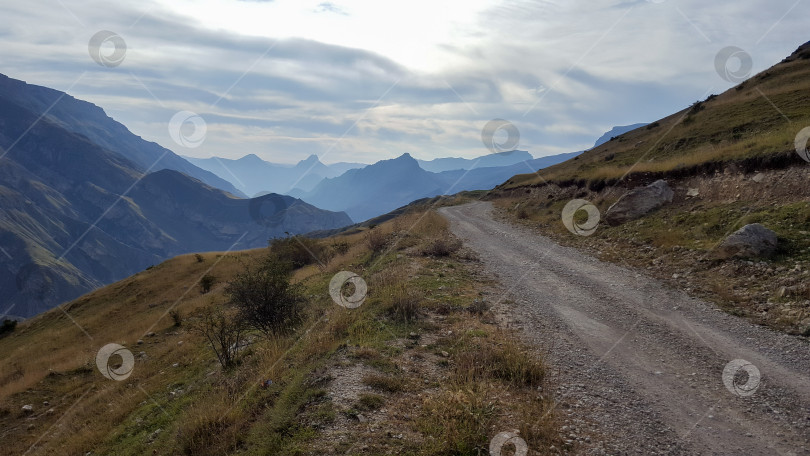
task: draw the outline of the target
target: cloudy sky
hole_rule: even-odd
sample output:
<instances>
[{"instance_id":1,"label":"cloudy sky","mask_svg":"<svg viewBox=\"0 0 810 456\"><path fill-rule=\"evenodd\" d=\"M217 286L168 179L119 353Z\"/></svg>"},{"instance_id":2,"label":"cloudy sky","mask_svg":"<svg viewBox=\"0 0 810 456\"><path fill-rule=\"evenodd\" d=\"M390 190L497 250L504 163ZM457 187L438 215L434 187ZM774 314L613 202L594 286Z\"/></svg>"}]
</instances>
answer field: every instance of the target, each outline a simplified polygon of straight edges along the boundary
<instances>
[{"instance_id":1,"label":"cloudy sky","mask_svg":"<svg viewBox=\"0 0 810 456\"><path fill-rule=\"evenodd\" d=\"M720 50L734 45L742 51L728 61L728 71L734 74L750 55L753 74L775 64L807 40L806 0L739 0L735 1L675 0L337 0L329 2L302 0L141 0L137 1L3 0L0 4L0 73L32 83L51 87L97 104L137 134L187 156L238 158L250 152L273 162L292 163L316 153L324 162L353 161L368 163L406 153L425 159L446 156L476 157L490 152L481 141L482 127L495 117L510 121L520 133L518 148L530 151L536 157L584 149L612 126L653 121L734 85L717 71L715 61ZM178 123L189 116L174 116L181 110L196 114L196 125L205 124L204 137L193 122ZM89 44L95 35L100 46L94 60ZM180 141L173 140L169 126L179 128ZM495 142L507 139L499 131Z\"/></svg>"}]
</instances>

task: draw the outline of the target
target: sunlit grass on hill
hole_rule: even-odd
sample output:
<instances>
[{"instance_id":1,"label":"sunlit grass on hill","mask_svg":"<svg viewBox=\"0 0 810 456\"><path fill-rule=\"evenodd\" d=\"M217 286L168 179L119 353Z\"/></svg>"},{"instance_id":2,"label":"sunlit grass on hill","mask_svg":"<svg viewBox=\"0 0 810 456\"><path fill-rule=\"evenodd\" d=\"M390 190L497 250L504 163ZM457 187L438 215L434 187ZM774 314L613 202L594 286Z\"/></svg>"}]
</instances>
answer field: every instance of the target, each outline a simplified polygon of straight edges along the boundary
<instances>
[{"instance_id":1,"label":"sunlit grass on hill","mask_svg":"<svg viewBox=\"0 0 810 456\"><path fill-rule=\"evenodd\" d=\"M249 333L252 343L240 351L233 367L222 368L204 338L191 330L203 309L227 305L226 284L248 265L255 265L268 255L267 248L241 252L193 254L177 257L64 305L68 316L57 308L23 323L0 341L0 423L5 452L36 454L191 454L195 455L250 454L321 454L333 451L345 452L355 443L369 447L372 455L392 451L414 455L447 454L448 448L487 448L492 426L525 430L529 446L559 445L552 396L538 397L536 387L547 381L544 361L515 342L510 334L495 327L486 313L468 311L486 283L474 277L470 267L476 263L458 250L447 229L447 222L435 212L417 211L375 226L317 241L305 241L310 249L320 252L319 259L296 270L292 281L302 284L307 301L304 320L293 332L267 338L256 332ZM352 409L342 409L331 400L331 369L348 363L372 370L362 377L370 391L358 397ZM339 270L355 271L368 282L369 294L361 307L349 310L333 303L327 292L330 279ZM113 342L127 347L137 359L131 376L122 382L103 378L95 366L95 356L101 346ZM386 427L410 436L399 440L372 433L359 424L345 432L334 424L362 411L386 410ZM455 409L460 403L441 399L469 394L465 391L487 392L474 400L498 401L485 415L468 416ZM451 434L433 425L434 410L471 432ZM401 366L419 360L435 359L427 372L416 372ZM449 383L443 380L454 368L468 372ZM449 331L476 336L456 339L437 339ZM410 335L416 333L439 341L419 345ZM197 282L206 275L215 279L206 293ZM482 365L470 364L478 353L493 353ZM23 404L33 404L33 415L20 411ZM394 419L408 413L410 420ZM71 319L87 331L88 337Z\"/></svg>"}]
</instances>

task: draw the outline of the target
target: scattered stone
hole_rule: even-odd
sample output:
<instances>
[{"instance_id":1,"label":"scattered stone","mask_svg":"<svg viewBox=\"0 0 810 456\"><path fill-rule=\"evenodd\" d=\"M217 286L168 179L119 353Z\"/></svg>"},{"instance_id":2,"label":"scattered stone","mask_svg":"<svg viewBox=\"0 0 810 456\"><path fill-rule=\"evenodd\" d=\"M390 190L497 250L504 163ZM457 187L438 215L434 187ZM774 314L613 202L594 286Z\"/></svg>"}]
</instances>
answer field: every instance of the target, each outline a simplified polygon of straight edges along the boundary
<instances>
[{"instance_id":1,"label":"scattered stone","mask_svg":"<svg viewBox=\"0 0 810 456\"><path fill-rule=\"evenodd\" d=\"M136 344L139 345L143 344L145 342L141 339L140 339L138 340L137 340Z\"/></svg>"},{"instance_id":2,"label":"scattered stone","mask_svg":"<svg viewBox=\"0 0 810 456\"><path fill-rule=\"evenodd\" d=\"M365 423L369 420L363 415L358 413L357 418L360 423Z\"/></svg>"},{"instance_id":3,"label":"scattered stone","mask_svg":"<svg viewBox=\"0 0 810 456\"><path fill-rule=\"evenodd\" d=\"M608 209L605 215L605 221L611 225L619 225L626 222L637 219L673 200L674 193L669 186L664 180L659 180L647 186L635 188L624 195Z\"/></svg>"},{"instance_id":4,"label":"scattered stone","mask_svg":"<svg viewBox=\"0 0 810 456\"><path fill-rule=\"evenodd\" d=\"M184 342L182 341L178 341L177 345L180 346L182 346Z\"/></svg>"},{"instance_id":5,"label":"scattered stone","mask_svg":"<svg viewBox=\"0 0 810 456\"><path fill-rule=\"evenodd\" d=\"M179 367L179 363L174 363L173 362L172 367L176 368Z\"/></svg>"},{"instance_id":6,"label":"scattered stone","mask_svg":"<svg viewBox=\"0 0 810 456\"><path fill-rule=\"evenodd\" d=\"M55 411L54 408L51 408L46 411L47 416L48 415L52 415Z\"/></svg>"},{"instance_id":7,"label":"scattered stone","mask_svg":"<svg viewBox=\"0 0 810 456\"><path fill-rule=\"evenodd\" d=\"M771 255L776 249L777 245L777 237L774 232L757 223L753 223L745 226L729 236L720 244L716 250L717 257L723 259L733 257L755 257Z\"/></svg>"},{"instance_id":8,"label":"scattered stone","mask_svg":"<svg viewBox=\"0 0 810 456\"><path fill-rule=\"evenodd\" d=\"M155 336L155 333L154 332L150 332L146 334L147 337L151 337Z\"/></svg>"},{"instance_id":9,"label":"scattered stone","mask_svg":"<svg viewBox=\"0 0 810 456\"><path fill-rule=\"evenodd\" d=\"M699 196L699 189L695 188L688 188L686 195L688 197L695 197Z\"/></svg>"},{"instance_id":10,"label":"scattered stone","mask_svg":"<svg viewBox=\"0 0 810 456\"><path fill-rule=\"evenodd\" d=\"M448 352L446 351L441 351L441 356L446 358L450 356Z\"/></svg>"},{"instance_id":11,"label":"scattered stone","mask_svg":"<svg viewBox=\"0 0 810 456\"><path fill-rule=\"evenodd\" d=\"M765 179L765 175L762 173L758 173L752 177L752 180L756 183L760 183L764 181Z\"/></svg>"},{"instance_id":12,"label":"scattered stone","mask_svg":"<svg viewBox=\"0 0 810 456\"><path fill-rule=\"evenodd\" d=\"M43 401L43 406L48 406L50 405L49 401L45 400L47 401Z\"/></svg>"},{"instance_id":13,"label":"scattered stone","mask_svg":"<svg viewBox=\"0 0 810 456\"><path fill-rule=\"evenodd\" d=\"M22 407L22 411L27 414L33 413L34 410L32 405L28 404L27 404Z\"/></svg>"}]
</instances>

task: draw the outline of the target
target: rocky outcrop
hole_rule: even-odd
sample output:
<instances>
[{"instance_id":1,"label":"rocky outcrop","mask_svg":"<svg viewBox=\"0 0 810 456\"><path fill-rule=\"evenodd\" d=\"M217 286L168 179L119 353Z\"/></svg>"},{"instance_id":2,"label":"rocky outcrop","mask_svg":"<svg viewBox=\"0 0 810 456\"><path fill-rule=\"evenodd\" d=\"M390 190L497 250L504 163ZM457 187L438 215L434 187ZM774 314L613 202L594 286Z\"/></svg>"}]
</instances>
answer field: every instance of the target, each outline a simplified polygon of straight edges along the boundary
<instances>
[{"instance_id":1,"label":"rocky outcrop","mask_svg":"<svg viewBox=\"0 0 810 456\"><path fill-rule=\"evenodd\" d=\"M771 255L776 249L778 241L776 233L769 229L758 223L754 223L743 227L726 238L717 248L715 253L718 258L743 257L758 257Z\"/></svg>"},{"instance_id":2,"label":"rocky outcrop","mask_svg":"<svg viewBox=\"0 0 810 456\"><path fill-rule=\"evenodd\" d=\"M605 215L605 221L609 224L615 226L633 220L637 219L651 212L672 201L674 194L672 190L664 180L659 180L647 186L635 188L624 195L608 209Z\"/></svg>"}]
</instances>

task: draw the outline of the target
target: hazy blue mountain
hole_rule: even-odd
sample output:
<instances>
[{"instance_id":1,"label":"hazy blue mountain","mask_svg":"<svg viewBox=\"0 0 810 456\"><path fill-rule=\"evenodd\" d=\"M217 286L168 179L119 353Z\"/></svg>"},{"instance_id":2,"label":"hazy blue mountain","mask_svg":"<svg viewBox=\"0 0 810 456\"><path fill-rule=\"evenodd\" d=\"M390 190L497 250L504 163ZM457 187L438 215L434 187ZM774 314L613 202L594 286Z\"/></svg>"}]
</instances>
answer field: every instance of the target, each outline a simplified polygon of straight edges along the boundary
<instances>
[{"instance_id":1,"label":"hazy blue mountain","mask_svg":"<svg viewBox=\"0 0 810 456\"><path fill-rule=\"evenodd\" d=\"M436 174L444 181L446 194L464 190L489 190L504 182L516 174L523 174L545 168L570 159L583 152L572 152L529 160L507 166L475 168L470 170L458 170L446 171Z\"/></svg>"},{"instance_id":2,"label":"hazy blue mountain","mask_svg":"<svg viewBox=\"0 0 810 456\"><path fill-rule=\"evenodd\" d=\"M190 163L186 160L156 143L145 140L129 131L125 126L108 116L103 109L89 102L77 99L60 91L30 84L0 74L0 97L12 101L31 112L39 115L66 130L88 138L92 142L131 161L136 169L143 172L165 169L172 169L196 178L207 184L224 190L239 196L245 196L227 181Z\"/></svg>"},{"instance_id":3,"label":"hazy blue mountain","mask_svg":"<svg viewBox=\"0 0 810 456\"><path fill-rule=\"evenodd\" d=\"M460 169L435 173L424 170L417 161L408 154L404 154L396 159L384 160L360 169L350 170L338 177L324 180L309 192L296 192L294 195L311 204L326 209L346 212L354 221L359 222L388 212L418 199L444 194L451 194L466 190L485 190L493 188L518 173L532 171L564 161L578 154L579 152L532 159L508 166L476 168L469 170Z\"/></svg>"},{"instance_id":4,"label":"hazy blue mountain","mask_svg":"<svg viewBox=\"0 0 810 456\"><path fill-rule=\"evenodd\" d=\"M644 126L648 125L648 123L638 123L633 125L623 126L618 126L614 127L609 131L602 136L595 142L594 147L597 147L611 140L611 138L616 137L628 132Z\"/></svg>"},{"instance_id":5,"label":"hazy blue mountain","mask_svg":"<svg viewBox=\"0 0 810 456\"><path fill-rule=\"evenodd\" d=\"M190 162L232 183L236 188L249 195L255 195L263 192L288 193L297 188L299 192L311 190L323 179L338 176L350 169L359 168L367 165L358 163L338 163L331 165L323 164L316 155L312 155L294 165L287 165L268 162L253 154L249 154L239 159L229 159L214 157L205 159L184 157Z\"/></svg>"},{"instance_id":6,"label":"hazy blue mountain","mask_svg":"<svg viewBox=\"0 0 810 456\"><path fill-rule=\"evenodd\" d=\"M312 190L301 195L302 200L325 209L345 211L354 221L361 221L382 214L420 198L442 194L445 189L444 180L420 167L418 162L407 153L397 158L381 161L363 168L349 170L337 178L324 179Z\"/></svg>"},{"instance_id":7,"label":"hazy blue mountain","mask_svg":"<svg viewBox=\"0 0 810 456\"><path fill-rule=\"evenodd\" d=\"M529 152L525 151L514 150L510 151L491 154L472 159L458 158L439 158L431 160L417 160L421 168L427 171L438 173L439 172L463 169L467 170L475 168L482 168L508 166L535 159Z\"/></svg>"},{"instance_id":8,"label":"hazy blue mountain","mask_svg":"<svg viewBox=\"0 0 810 456\"><path fill-rule=\"evenodd\" d=\"M270 237L284 236L284 232L300 233L343 226L352 223L346 214L321 210L292 197L272 194L252 199L242 199L174 170L165 169L145 175L135 162L92 141L88 137L69 130L62 122L28 109L9 97L0 95L0 269L0 294L3 298L1 312L26 317L41 312L99 286L123 278L172 256L189 252L263 247ZM81 123L82 119L76 116L71 122Z\"/></svg>"}]
</instances>

